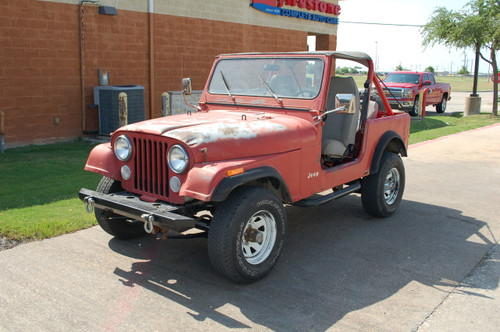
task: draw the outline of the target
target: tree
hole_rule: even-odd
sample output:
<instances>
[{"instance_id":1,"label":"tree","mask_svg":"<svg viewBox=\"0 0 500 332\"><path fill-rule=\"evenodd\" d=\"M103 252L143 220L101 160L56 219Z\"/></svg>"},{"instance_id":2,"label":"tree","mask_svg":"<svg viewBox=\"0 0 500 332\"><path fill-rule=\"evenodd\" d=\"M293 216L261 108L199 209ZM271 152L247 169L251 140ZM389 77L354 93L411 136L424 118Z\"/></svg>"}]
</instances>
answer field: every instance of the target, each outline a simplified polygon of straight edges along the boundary
<instances>
[{"instance_id":1,"label":"tree","mask_svg":"<svg viewBox=\"0 0 500 332\"><path fill-rule=\"evenodd\" d=\"M428 66L424 71L426 72L430 72L434 74L435 72L435 70L432 66Z\"/></svg>"},{"instance_id":2,"label":"tree","mask_svg":"<svg viewBox=\"0 0 500 332\"><path fill-rule=\"evenodd\" d=\"M465 66L462 66L460 70L459 70L457 74L460 75L469 75L469 72Z\"/></svg>"},{"instance_id":3,"label":"tree","mask_svg":"<svg viewBox=\"0 0 500 332\"><path fill-rule=\"evenodd\" d=\"M395 71L404 71L408 70L406 69L400 64L395 67Z\"/></svg>"},{"instance_id":4,"label":"tree","mask_svg":"<svg viewBox=\"0 0 500 332\"><path fill-rule=\"evenodd\" d=\"M433 45L437 43L443 44L450 47L461 48L472 48L481 58L492 66L494 78L498 76L498 65L496 56L496 52L500 49L500 1L496 0L471 0L462 10L458 11L448 10L443 7L436 8L428 23L424 27L422 31L424 46ZM498 116L498 82L494 80L493 107L493 115ZM477 82L477 69L475 72L475 82ZM485 56L484 52L489 54Z\"/></svg>"}]
</instances>

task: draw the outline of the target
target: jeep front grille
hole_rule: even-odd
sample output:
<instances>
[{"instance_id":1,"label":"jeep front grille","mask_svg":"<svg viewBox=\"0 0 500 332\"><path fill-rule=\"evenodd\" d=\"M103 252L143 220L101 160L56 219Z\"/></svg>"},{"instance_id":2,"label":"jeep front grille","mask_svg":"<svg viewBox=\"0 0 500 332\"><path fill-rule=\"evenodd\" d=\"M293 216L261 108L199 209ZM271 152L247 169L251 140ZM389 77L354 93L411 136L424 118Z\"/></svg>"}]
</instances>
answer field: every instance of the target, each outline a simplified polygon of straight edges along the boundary
<instances>
[{"instance_id":1,"label":"jeep front grille","mask_svg":"<svg viewBox=\"0 0 500 332\"><path fill-rule=\"evenodd\" d=\"M149 194L159 198L166 198L169 196L168 177L168 168L167 157L168 145L164 142L159 141L154 139L134 137L133 140L133 144L135 149L134 172L133 176L134 180L134 189L142 194Z\"/></svg>"}]
</instances>

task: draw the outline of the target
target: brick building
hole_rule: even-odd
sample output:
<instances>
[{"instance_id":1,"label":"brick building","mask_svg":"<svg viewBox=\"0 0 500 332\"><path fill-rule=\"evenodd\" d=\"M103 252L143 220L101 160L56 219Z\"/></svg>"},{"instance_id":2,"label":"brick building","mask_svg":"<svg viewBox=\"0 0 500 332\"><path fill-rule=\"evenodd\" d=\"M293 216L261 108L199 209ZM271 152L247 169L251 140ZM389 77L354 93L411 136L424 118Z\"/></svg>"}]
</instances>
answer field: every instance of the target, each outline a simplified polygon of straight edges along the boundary
<instances>
[{"instance_id":1,"label":"brick building","mask_svg":"<svg viewBox=\"0 0 500 332\"><path fill-rule=\"evenodd\" d=\"M338 0L191 0L87 0L0 0L0 109L5 115L5 147L70 139L95 133L99 126L97 110L94 105L94 87L99 85L99 69L109 74L109 85L139 85L144 87L145 118L162 116L162 92L180 90L182 77L191 77L194 89L202 90L215 55L223 53L274 51L307 51L307 37L315 34L317 50L336 50L337 20L339 13Z\"/></svg>"}]
</instances>

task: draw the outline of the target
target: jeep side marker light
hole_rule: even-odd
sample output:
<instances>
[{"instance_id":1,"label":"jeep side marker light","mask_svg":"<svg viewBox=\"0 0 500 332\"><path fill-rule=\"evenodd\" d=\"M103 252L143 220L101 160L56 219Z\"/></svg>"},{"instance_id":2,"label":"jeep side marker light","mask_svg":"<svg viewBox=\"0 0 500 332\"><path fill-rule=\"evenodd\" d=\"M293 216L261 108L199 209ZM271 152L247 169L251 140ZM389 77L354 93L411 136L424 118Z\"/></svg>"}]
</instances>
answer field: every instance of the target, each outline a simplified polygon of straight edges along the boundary
<instances>
[{"instance_id":1,"label":"jeep side marker light","mask_svg":"<svg viewBox=\"0 0 500 332\"><path fill-rule=\"evenodd\" d=\"M227 176L232 176L244 173L244 169L242 168L239 168L235 169L227 170L226 173Z\"/></svg>"}]
</instances>

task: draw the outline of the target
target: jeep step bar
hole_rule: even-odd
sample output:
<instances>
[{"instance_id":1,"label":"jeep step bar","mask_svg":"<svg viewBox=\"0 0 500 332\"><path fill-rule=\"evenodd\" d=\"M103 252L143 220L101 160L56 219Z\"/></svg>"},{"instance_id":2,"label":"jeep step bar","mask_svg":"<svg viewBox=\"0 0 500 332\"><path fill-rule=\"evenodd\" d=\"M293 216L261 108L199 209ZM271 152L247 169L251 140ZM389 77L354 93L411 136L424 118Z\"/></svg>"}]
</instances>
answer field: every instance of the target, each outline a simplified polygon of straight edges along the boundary
<instances>
[{"instance_id":1,"label":"jeep step bar","mask_svg":"<svg viewBox=\"0 0 500 332\"><path fill-rule=\"evenodd\" d=\"M292 205L303 207L316 207L327 203L331 201L345 196L358 191L361 189L361 185L359 181L356 181L349 186L340 190L331 193L327 195L322 196L318 195L314 195L296 202Z\"/></svg>"}]
</instances>

